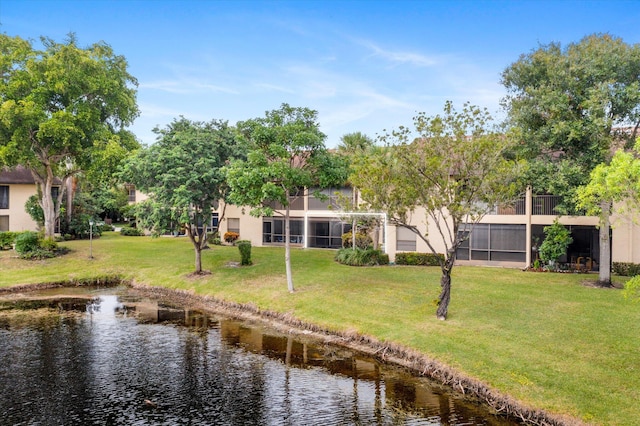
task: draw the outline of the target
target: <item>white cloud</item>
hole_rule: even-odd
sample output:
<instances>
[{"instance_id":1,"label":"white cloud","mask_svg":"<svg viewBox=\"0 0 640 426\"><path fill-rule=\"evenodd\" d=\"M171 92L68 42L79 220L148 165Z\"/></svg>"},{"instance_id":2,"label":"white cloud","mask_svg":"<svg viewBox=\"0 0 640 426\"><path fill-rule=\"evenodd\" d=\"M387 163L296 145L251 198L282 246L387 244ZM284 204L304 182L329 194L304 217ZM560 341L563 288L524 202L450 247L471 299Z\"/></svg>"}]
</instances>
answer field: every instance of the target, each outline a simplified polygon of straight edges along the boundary
<instances>
[{"instance_id":1,"label":"white cloud","mask_svg":"<svg viewBox=\"0 0 640 426\"><path fill-rule=\"evenodd\" d=\"M395 64L407 64L419 67L432 67L443 62L441 57L431 57L418 53L406 51L392 51L383 49L377 45L370 41L357 41L357 43L367 48L372 52L371 56L380 57Z\"/></svg>"}]
</instances>

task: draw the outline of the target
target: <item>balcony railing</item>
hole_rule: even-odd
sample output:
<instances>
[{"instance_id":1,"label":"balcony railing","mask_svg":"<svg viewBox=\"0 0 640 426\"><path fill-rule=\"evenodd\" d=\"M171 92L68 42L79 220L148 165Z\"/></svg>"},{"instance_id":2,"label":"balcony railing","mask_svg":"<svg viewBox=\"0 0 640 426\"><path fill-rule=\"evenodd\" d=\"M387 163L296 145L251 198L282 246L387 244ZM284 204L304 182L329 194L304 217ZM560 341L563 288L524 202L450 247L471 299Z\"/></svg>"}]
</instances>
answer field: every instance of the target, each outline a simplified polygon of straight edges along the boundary
<instances>
[{"instance_id":1,"label":"balcony railing","mask_svg":"<svg viewBox=\"0 0 640 426\"><path fill-rule=\"evenodd\" d=\"M537 195L532 197L532 215L558 215L556 208L560 203L562 197L551 195Z\"/></svg>"},{"instance_id":2,"label":"balcony railing","mask_svg":"<svg viewBox=\"0 0 640 426\"><path fill-rule=\"evenodd\" d=\"M560 213L555 209L561 203L561 197L552 195L536 195L532 197L532 215L550 215L554 216ZM495 215L526 215L526 198L523 196L510 205L504 206L500 206L494 209L490 214Z\"/></svg>"}]
</instances>

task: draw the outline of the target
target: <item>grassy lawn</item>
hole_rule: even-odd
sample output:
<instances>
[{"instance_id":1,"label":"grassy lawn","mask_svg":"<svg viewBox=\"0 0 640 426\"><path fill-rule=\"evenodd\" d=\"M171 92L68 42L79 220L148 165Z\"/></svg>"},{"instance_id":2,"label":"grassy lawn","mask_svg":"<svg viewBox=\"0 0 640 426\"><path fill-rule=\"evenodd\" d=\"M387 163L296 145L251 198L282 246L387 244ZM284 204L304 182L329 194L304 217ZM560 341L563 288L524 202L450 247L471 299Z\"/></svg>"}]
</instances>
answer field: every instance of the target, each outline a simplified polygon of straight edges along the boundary
<instances>
[{"instance_id":1,"label":"grassy lawn","mask_svg":"<svg viewBox=\"0 0 640 426\"><path fill-rule=\"evenodd\" d=\"M254 266L239 268L229 267L228 262L239 262L240 254L236 247L216 247L203 253L203 268L212 271L211 275L195 278L187 277L194 269L194 251L187 238L122 237L113 233L107 233L92 243L94 259L89 259L89 241L64 242L73 251L62 258L42 261L25 261L15 258L14 252L0 252L0 286L83 278L116 273L145 284L186 290L242 303L251 303L261 308L290 313L303 320L341 331L354 331L417 349L531 406L580 418L591 423L605 425L636 425L640 416L640 326L640 305L624 299L620 290L589 288L581 283L595 276L568 274L530 273L514 270L483 267L454 267L449 320L443 322L435 319L435 302L439 292L439 269L420 267L347 267L333 262L334 251L310 249L292 251L293 277L297 292L288 294L284 269L284 253L282 248L252 248Z\"/></svg>"}]
</instances>

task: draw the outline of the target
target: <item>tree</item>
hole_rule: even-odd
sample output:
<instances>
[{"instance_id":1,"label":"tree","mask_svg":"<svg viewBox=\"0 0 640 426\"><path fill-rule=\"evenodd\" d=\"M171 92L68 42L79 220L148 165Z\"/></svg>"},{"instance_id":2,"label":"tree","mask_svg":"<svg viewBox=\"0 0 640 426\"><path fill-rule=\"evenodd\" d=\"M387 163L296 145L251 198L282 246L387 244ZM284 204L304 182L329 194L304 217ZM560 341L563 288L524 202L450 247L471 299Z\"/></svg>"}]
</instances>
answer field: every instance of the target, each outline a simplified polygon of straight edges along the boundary
<instances>
[{"instance_id":1,"label":"tree","mask_svg":"<svg viewBox=\"0 0 640 426\"><path fill-rule=\"evenodd\" d=\"M414 126L418 135L414 140L410 128L403 127L381 137L388 147L375 150L356 164L356 169L349 178L360 189L362 199L372 210L386 212L391 223L409 229L425 242L433 254L437 254L437 241L441 241L446 253L441 263L441 290L438 300L437 318L444 320L447 316L451 287L451 273L456 257L456 251L467 238L474 225L496 206L510 203L516 195L516 185L511 184L517 170L516 163L504 157L506 150L511 147L510 138L489 128L491 120L489 113L485 110L466 104L461 112L456 112L451 103L446 102L443 115L429 117L420 112L414 119ZM422 231L411 216L423 214Z\"/></svg>"},{"instance_id":2,"label":"tree","mask_svg":"<svg viewBox=\"0 0 640 426\"><path fill-rule=\"evenodd\" d=\"M561 224L556 219L552 225L544 227L545 238L540 247L539 251L541 260L548 262L549 265L557 269L557 261L564 255L565 255L569 246L573 240L570 231Z\"/></svg>"},{"instance_id":3,"label":"tree","mask_svg":"<svg viewBox=\"0 0 640 426\"><path fill-rule=\"evenodd\" d=\"M634 140L640 123L640 44L628 45L620 39L607 34L595 34L583 38L580 42L569 44L564 50L558 42L542 46L528 54L523 55L502 73L502 82L509 93L503 102L508 112L511 125L519 129L522 143L518 147L519 154L531 161L527 182L537 193L549 193L561 196L563 201L557 213L577 213L577 188L588 183L590 172L599 164L608 162L617 142L630 143ZM600 281L607 282L610 278L610 247L608 221L600 225ZM603 204L602 211L606 212L611 207Z\"/></svg>"},{"instance_id":4,"label":"tree","mask_svg":"<svg viewBox=\"0 0 640 426\"><path fill-rule=\"evenodd\" d=\"M341 142L338 146L338 152L342 154L348 155L352 155L365 152L369 150L375 146L375 141L368 136L360 132L355 132L346 134L341 137Z\"/></svg>"},{"instance_id":5,"label":"tree","mask_svg":"<svg viewBox=\"0 0 640 426\"><path fill-rule=\"evenodd\" d=\"M578 206L586 210L590 214L598 216L600 221L600 227L609 227L611 221L610 216L614 213L624 220L631 221L637 221L640 207L640 158L640 139L637 140L634 151L618 150L613 156L609 164L604 163L597 166L592 170L588 184L578 188ZM599 274L599 282L603 285L611 285L610 274L610 269L606 269L606 275Z\"/></svg>"},{"instance_id":6,"label":"tree","mask_svg":"<svg viewBox=\"0 0 640 426\"><path fill-rule=\"evenodd\" d=\"M340 158L330 155L324 144L325 136L319 129L316 111L307 108L293 107L283 103L279 109L267 111L264 118L257 118L238 123L238 128L250 145L247 159L233 161L227 169L227 179L231 189L230 200L235 204L253 207L250 214L257 217L274 215L274 205L279 204L284 207L285 237L285 263L288 291L294 292L290 256L290 202L314 187L322 188L344 183L346 179L346 168Z\"/></svg>"},{"instance_id":7,"label":"tree","mask_svg":"<svg viewBox=\"0 0 640 426\"><path fill-rule=\"evenodd\" d=\"M30 169L38 186L44 217L45 236L52 237L68 179L87 167L94 152L102 148L103 143L126 131L122 130L138 116L135 87L138 81L128 73L126 58L114 54L110 46L102 42L83 48L78 47L76 38L72 33L65 43L58 43L48 38L40 38L45 50L35 50L30 41L0 33L0 162L10 166L22 165ZM55 177L62 179L62 187L58 194L57 200L53 200L51 188Z\"/></svg>"},{"instance_id":8,"label":"tree","mask_svg":"<svg viewBox=\"0 0 640 426\"><path fill-rule=\"evenodd\" d=\"M374 140L368 136L360 132L354 132L343 135L337 149L338 154L345 157L350 166L360 156L365 155L376 147ZM344 220L351 219L352 223L352 235L351 247L355 249L358 246L356 242L359 224L366 231L373 228L374 232L373 244L374 249L378 249L379 231L381 224L378 216L350 215L349 217L345 216ZM351 200L340 194L338 198L338 203L341 207L351 213L360 211L357 189L353 188Z\"/></svg>"},{"instance_id":9,"label":"tree","mask_svg":"<svg viewBox=\"0 0 640 426\"><path fill-rule=\"evenodd\" d=\"M208 226L211 222L212 210L220 200L226 200L228 193L228 188L222 168L231 158L242 153L233 128L229 127L226 121L194 122L182 117L174 120L164 129L155 128L154 132L158 135L155 143L149 147L141 150L126 163L122 176L123 179L149 195L150 201L142 206L140 219L143 225L152 229L155 234L169 231L171 222L184 226L195 250L195 273L202 274L201 250L205 247Z\"/></svg>"}]
</instances>

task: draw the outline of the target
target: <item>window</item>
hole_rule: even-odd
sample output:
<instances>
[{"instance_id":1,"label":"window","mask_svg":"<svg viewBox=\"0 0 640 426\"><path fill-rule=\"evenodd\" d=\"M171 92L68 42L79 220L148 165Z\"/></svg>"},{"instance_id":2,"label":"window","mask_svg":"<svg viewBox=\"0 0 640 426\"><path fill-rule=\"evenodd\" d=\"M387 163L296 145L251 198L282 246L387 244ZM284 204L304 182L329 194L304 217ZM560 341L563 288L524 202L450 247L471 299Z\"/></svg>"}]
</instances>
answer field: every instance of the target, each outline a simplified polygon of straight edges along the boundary
<instances>
[{"instance_id":1,"label":"window","mask_svg":"<svg viewBox=\"0 0 640 426\"><path fill-rule=\"evenodd\" d=\"M0 185L0 209L8 209L9 207L9 186L5 185Z\"/></svg>"},{"instance_id":2,"label":"window","mask_svg":"<svg viewBox=\"0 0 640 426\"><path fill-rule=\"evenodd\" d=\"M396 227L396 249L399 251L416 251L416 234L412 231L406 228L402 227Z\"/></svg>"},{"instance_id":3,"label":"window","mask_svg":"<svg viewBox=\"0 0 640 426\"><path fill-rule=\"evenodd\" d=\"M285 223L284 219L278 218L263 218L263 243L285 243ZM304 239L304 221L301 219L295 219L291 218L289 221L290 231L290 243L298 244L302 244Z\"/></svg>"},{"instance_id":4,"label":"window","mask_svg":"<svg viewBox=\"0 0 640 426\"><path fill-rule=\"evenodd\" d=\"M352 193L351 188L343 188L339 189L333 188L325 189L319 191L322 195L327 197L324 201L319 197L313 195L314 190L310 191L309 202L309 210L327 210L339 208L340 198L343 197L351 201Z\"/></svg>"},{"instance_id":5,"label":"window","mask_svg":"<svg viewBox=\"0 0 640 426\"><path fill-rule=\"evenodd\" d=\"M227 229L228 232L234 232L238 234L240 234L240 225L239 218L228 218Z\"/></svg>"},{"instance_id":6,"label":"window","mask_svg":"<svg viewBox=\"0 0 640 426\"><path fill-rule=\"evenodd\" d=\"M125 186L128 193L128 201L131 202L135 202L136 200L136 190L134 185L127 185Z\"/></svg>"},{"instance_id":7,"label":"window","mask_svg":"<svg viewBox=\"0 0 640 426\"><path fill-rule=\"evenodd\" d=\"M290 210L304 210L304 194L305 196L304 190L300 189L292 192L288 199L289 205ZM284 210L285 208L281 203L277 202L272 202L268 205L275 210Z\"/></svg>"},{"instance_id":8,"label":"window","mask_svg":"<svg viewBox=\"0 0 640 426\"><path fill-rule=\"evenodd\" d=\"M9 231L9 216L0 216L0 232Z\"/></svg>"},{"instance_id":9,"label":"window","mask_svg":"<svg viewBox=\"0 0 640 426\"><path fill-rule=\"evenodd\" d=\"M336 220L311 220L309 223L309 247L326 248L342 248L342 234L349 232L351 229L351 224Z\"/></svg>"},{"instance_id":10,"label":"window","mask_svg":"<svg viewBox=\"0 0 640 426\"><path fill-rule=\"evenodd\" d=\"M464 243L457 251L457 258L462 260L502 261L523 262L526 260L526 229L525 225L513 224L478 224L474 226L469 238L468 243Z\"/></svg>"}]
</instances>

